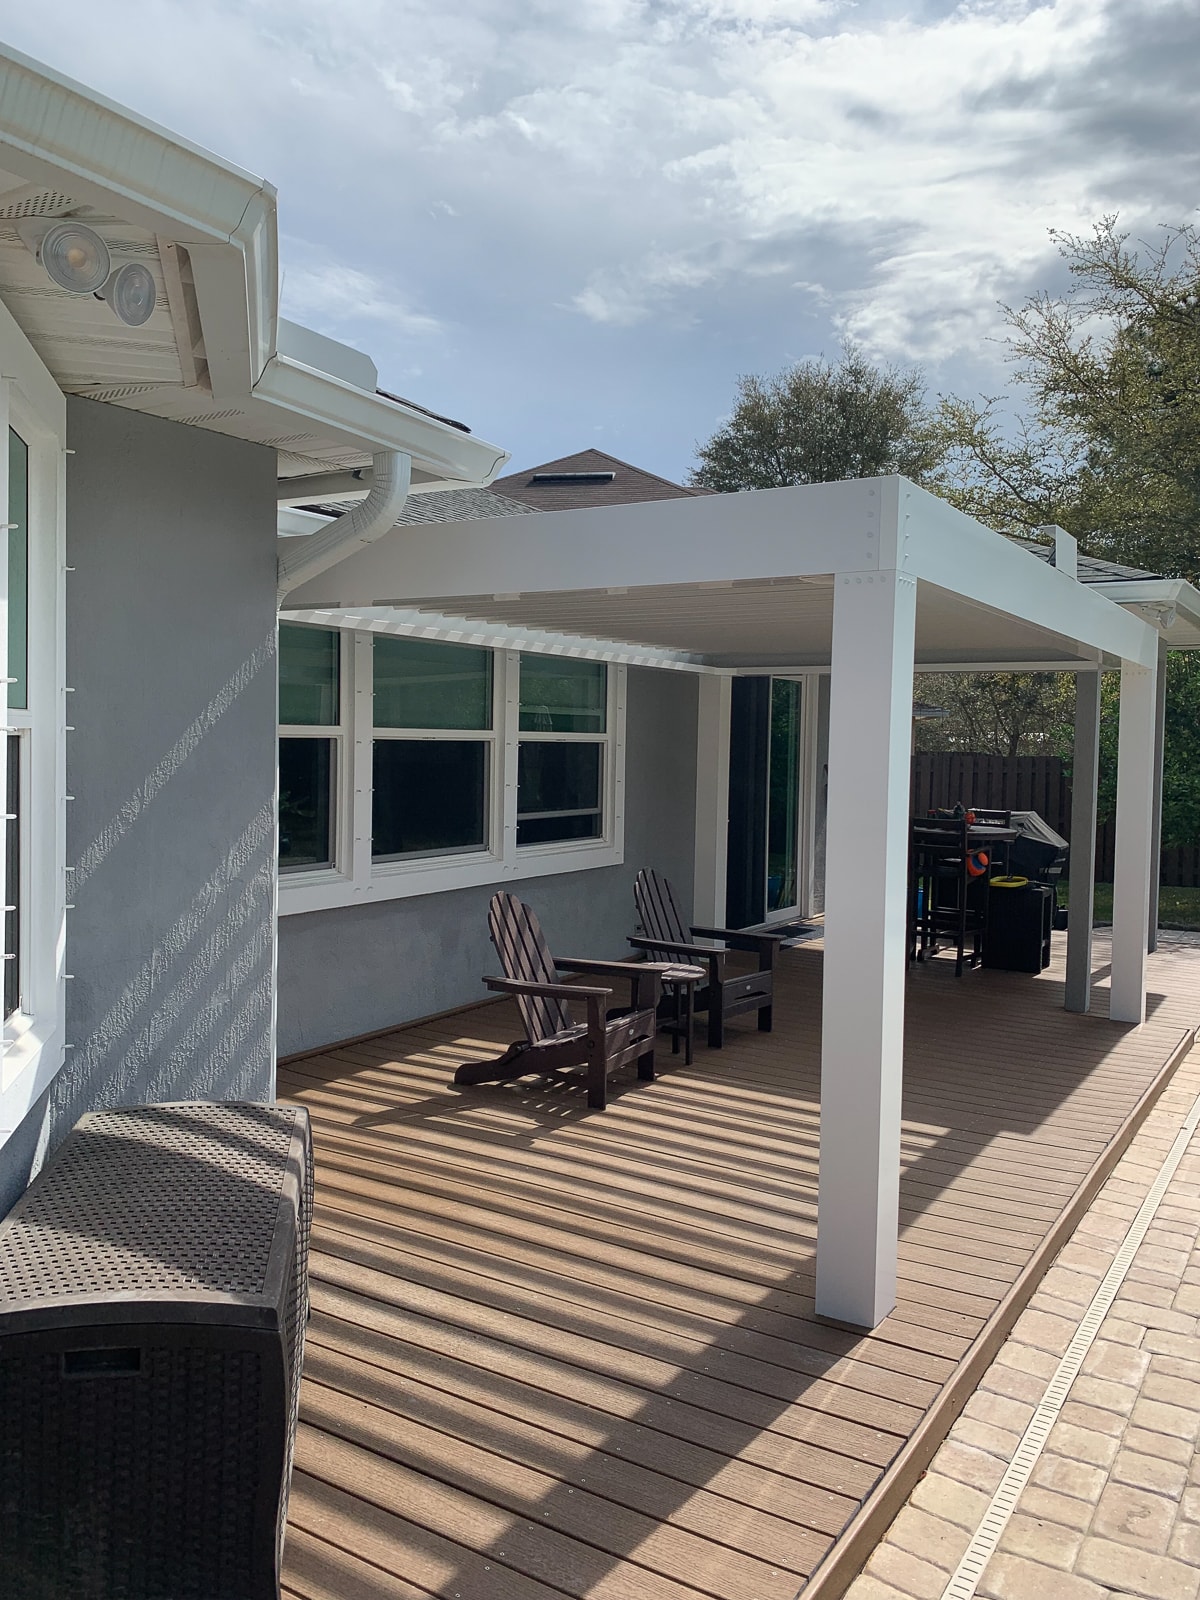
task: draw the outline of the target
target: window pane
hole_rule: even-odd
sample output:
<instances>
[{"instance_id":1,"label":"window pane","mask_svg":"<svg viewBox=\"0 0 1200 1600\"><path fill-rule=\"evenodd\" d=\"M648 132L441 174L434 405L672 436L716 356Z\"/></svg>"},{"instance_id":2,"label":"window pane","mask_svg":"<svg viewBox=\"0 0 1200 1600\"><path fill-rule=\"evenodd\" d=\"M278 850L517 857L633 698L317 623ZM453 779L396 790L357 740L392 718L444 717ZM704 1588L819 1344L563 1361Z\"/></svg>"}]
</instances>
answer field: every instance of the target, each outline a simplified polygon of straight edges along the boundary
<instances>
[{"instance_id":1,"label":"window pane","mask_svg":"<svg viewBox=\"0 0 1200 1600\"><path fill-rule=\"evenodd\" d=\"M332 825L333 821L332 789L334 762L334 741L330 739L286 738L279 741L279 860L281 870L333 865Z\"/></svg>"},{"instance_id":2,"label":"window pane","mask_svg":"<svg viewBox=\"0 0 1200 1600\"><path fill-rule=\"evenodd\" d=\"M8 689L8 705L14 708L27 709L28 547L28 447L15 431L9 428L9 460L8 523L13 524L8 533L8 674L11 680Z\"/></svg>"},{"instance_id":3,"label":"window pane","mask_svg":"<svg viewBox=\"0 0 1200 1600\"><path fill-rule=\"evenodd\" d=\"M21 879L20 844L20 735L10 734L7 739L6 810L8 814L5 831L6 875L6 898L13 909L4 913L4 1015L6 1019L20 1006L20 925Z\"/></svg>"},{"instance_id":4,"label":"window pane","mask_svg":"<svg viewBox=\"0 0 1200 1600\"><path fill-rule=\"evenodd\" d=\"M568 658L522 654L520 661L520 730L529 732L604 733L606 726L607 670L605 664Z\"/></svg>"},{"instance_id":5,"label":"window pane","mask_svg":"<svg viewBox=\"0 0 1200 1600\"><path fill-rule=\"evenodd\" d=\"M415 639L378 636L374 644L374 723L383 728L489 729L492 725L492 654L486 649Z\"/></svg>"},{"instance_id":6,"label":"window pane","mask_svg":"<svg viewBox=\"0 0 1200 1600\"><path fill-rule=\"evenodd\" d=\"M522 741L519 751L517 844L522 845L601 836L602 828L601 795L601 748L599 744Z\"/></svg>"},{"instance_id":7,"label":"window pane","mask_svg":"<svg viewBox=\"0 0 1200 1600\"><path fill-rule=\"evenodd\" d=\"M484 741L402 739L375 741L374 748L372 848L376 860L481 849L487 845L486 813L488 748Z\"/></svg>"},{"instance_id":8,"label":"window pane","mask_svg":"<svg viewBox=\"0 0 1200 1600\"><path fill-rule=\"evenodd\" d=\"M336 726L339 722L339 636L336 630L315 628L281 622L279 630L279 720L281 725Z\"/></svg>"}]
</instances>

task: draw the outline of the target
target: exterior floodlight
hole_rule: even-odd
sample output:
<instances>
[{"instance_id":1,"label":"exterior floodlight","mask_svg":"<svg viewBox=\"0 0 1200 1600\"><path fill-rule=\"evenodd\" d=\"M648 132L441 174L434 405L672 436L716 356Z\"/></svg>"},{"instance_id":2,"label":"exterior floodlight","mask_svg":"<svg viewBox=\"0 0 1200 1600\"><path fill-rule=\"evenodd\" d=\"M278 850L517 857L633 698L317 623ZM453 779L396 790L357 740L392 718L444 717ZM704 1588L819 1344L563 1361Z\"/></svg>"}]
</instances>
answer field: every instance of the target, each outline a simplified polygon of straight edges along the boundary
<instances>
[{"instance_id":1,"label":"exterior floodlight","mask_svg":"<svg viewBox=\"0 0 1200 1600\"><path fill-rule=\"evenodd\" d=\"M79 295L94 294L102 288L110 275L111 261L108 247L97 232L74 219L53 224L46 232L37 248L37 258L53 282L68 293Z\"/></svg>"},{"instance_id":2,"label":"exterior floodlight","mask_svg":"<svg viewBox=\"0 0 1200 1600\"><path fill-rule=\"evenodd\" d=\"M154 311L156 303L156 288L152 274L146 266L139 262L129 262L118 268L100 292L120 321L126 325L136 327L146 323Z\"/></svg>"}]
</instances>

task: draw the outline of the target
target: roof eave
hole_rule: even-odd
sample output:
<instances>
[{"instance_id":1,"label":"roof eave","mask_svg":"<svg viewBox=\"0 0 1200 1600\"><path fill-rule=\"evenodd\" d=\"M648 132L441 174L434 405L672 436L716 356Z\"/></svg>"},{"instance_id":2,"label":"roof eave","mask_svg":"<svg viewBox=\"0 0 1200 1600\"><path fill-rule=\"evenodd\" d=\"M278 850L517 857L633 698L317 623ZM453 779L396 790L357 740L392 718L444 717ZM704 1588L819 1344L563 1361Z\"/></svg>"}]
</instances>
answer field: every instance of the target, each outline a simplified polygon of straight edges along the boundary
<instances>
[{"instance_id":1,"label":"roof eave","mask_svg":"<svg viewBox=\"0 0 1200 1600\"><path fill-rule=\"evenodd\" d=\"M369 453L394 450L411 454L414 466L432 478L457 483L487 485L509 458L506 451L418 411L381 398L276 353L269 361L253 391L255 396L318 424L351 443L360 443Z\"/></svg>"}]
</instances>

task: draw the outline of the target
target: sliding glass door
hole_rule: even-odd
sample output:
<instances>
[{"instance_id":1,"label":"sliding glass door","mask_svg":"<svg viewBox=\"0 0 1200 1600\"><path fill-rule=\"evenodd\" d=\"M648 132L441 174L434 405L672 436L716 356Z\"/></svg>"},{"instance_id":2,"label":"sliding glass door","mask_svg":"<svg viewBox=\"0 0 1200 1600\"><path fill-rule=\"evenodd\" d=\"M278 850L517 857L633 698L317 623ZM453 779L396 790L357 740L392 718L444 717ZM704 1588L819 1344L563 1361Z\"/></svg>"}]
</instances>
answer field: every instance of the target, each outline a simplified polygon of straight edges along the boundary
<instances>
[{"instance_id":1,"label":"sliding glass door","mask_svg":"<svg viewBox=\"0 0 1200 1600\"><path fill-rule=\"evenodd\" d=\"M770 917L797 910L799 901L800 815L802 762L801 731L801 683L788 679L772 679L771 686L768 772L766 876L766 914Z\"/></svg>"},{"instance_id":2,"label":"sliding glass door","mask_svg":"<svg viewBox=\"0 0 1200 1600\"><path fill-rule=\"evenodd\" d=\"M747 676L734 679L731 714L727 921L739 928L798 915L801 898L804 758L801 682L792 679Z\"/></svg>"}]
</instances>

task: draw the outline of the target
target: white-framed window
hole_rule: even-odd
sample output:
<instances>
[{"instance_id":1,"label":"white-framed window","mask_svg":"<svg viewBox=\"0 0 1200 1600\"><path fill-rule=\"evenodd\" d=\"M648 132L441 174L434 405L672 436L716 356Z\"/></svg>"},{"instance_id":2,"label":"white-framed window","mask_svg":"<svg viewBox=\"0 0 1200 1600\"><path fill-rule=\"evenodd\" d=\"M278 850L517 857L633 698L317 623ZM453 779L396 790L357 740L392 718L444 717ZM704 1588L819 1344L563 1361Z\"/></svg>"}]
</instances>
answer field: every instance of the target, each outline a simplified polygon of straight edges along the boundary
<instances>
[{"instance_id":1,"label":"white-framed window","mask_svg":"<svg viewBox=\"0 0 1200 1600\"><path fill-rule=\"evenodd\" d=\"M604 662L525 653L519 657L519 745L516 842L519 849L603 837L605 777L609 746L608 669Z\"/></svg>"},{"instance_id":2,"label":"white-framed window","mask_svg":"<svg viewBox=\"0 0 1200 1600\"><path fill-rule=\"evenodd\" d=\"M339 630L281 622L278 645L279 691L279 864L281 873L304 871L336 872L345 855L337 833L341 810L339 784L346 765L346 708L341 664L342 638Z\"/></svg>"},{"instance_id":3,"label":"white-framed window","mask_svg":"<svg viewBox=\"0 0 1200 1600\"><path fill-rule=\"evenodd\" d=\"M408 637L382 635L374 638L372 652L372 777L371 850L373 863L400 866L407 862L494 852L496 840L495 778L501 765L497 758L495 729L504 712L497 702L493 651L480 647Z\"/></svg>"},{"instance_id":4,"label":"white-framed window","mask_svg":"<svg viewBox=\"0 0 1200 1600\"><path fill-rule=\"evenodd\" d=\"M280 735L280 913L286 914L615 864L623 860L624 666L564 656L503 650L376 627L340 630L280 621ZM336 655L315 641L318 634L337 642ZM316 721L337 705L336 720ZM336 663L337 693L332 690L331 660ZM318 700L297 698L317 688Z\"/></svg>"},{"instance_id":5,"label":"white-framed window","mask_svg":"<svg viewBox=\"0 0 1200 1600\"><path fill-rule=\"evenodd\" d=\"M1 561L0 660L5 661L5 848L3 854L4 1012L2 1065L0 1069L0 1143L15 1128L61 1066L63 1060L66 892L65 781L66 704L64 633L65 533L65 398L5 308L0 305L0 505L6 509L5 559Z\"/></svg>"}]
</instances>

